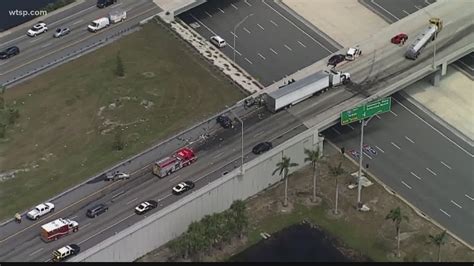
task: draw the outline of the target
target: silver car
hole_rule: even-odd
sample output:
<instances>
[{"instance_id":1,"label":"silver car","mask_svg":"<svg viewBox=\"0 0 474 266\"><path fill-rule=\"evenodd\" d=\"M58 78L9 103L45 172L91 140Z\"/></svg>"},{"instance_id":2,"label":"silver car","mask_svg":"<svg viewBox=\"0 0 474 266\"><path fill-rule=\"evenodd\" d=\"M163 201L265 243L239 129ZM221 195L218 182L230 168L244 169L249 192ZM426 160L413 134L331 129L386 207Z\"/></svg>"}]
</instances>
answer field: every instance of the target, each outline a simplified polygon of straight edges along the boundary
<instances>
[{"instance_id":1,"label":"silver car","mask_svg":"<svg viewBox=\"0 0 474 266\"><path fill-rule=\"evenodd\" d=\"M62 28L57 28L53 36L56 38L58 38L66 35L70 33L71 32L70 28L66 27Z\"/></svg>"}]
</instances>

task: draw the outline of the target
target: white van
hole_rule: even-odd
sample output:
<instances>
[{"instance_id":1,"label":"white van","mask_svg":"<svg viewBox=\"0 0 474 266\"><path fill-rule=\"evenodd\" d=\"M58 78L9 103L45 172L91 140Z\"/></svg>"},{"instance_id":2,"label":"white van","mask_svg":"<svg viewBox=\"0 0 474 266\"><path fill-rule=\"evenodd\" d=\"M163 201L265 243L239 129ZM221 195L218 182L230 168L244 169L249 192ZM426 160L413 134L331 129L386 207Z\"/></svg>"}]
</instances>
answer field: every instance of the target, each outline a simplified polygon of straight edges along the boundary
<instances>
[{"instance_id":1,"label":"white van","mask_svg":"<svg viewBox=\"0 0 474 266\"><path fill-rule=\"evenodd\" d=\"M115 24L116 23L120 22L126 19L126 11L119 9L115 10L114 10L109 13L109 18L110 22Z\"/></svg>"},{"instance_id":2,"label":"white van","mask_svg":"<svg viewBox=\"0 0 474 266\"><path fill-rule=\"evenodd\" d=\"M92 23L88 25L88 30L92 32L95 32L99 30L109 26L110 24L109 18L105 17L101 17L103 18L100 18L91 22Z\"/></svg>"}]
</instances>

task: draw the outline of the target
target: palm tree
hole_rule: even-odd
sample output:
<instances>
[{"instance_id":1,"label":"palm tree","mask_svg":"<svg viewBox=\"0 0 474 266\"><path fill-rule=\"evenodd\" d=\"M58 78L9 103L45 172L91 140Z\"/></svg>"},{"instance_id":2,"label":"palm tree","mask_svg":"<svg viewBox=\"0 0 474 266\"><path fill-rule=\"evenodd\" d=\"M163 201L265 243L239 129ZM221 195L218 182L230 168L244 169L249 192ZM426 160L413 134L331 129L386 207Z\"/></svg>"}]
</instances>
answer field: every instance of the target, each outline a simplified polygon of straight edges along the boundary
<instances>
[{"instance_id":1,"label":"palm tree","mask_svg":"<svg viewBox=\"0 0 474 266\"><path fill-rule=\"evenodd\" d=\"M317 183L316 176L316 167L318 163L321 158L321 153L320 155L319 149L314 150L304 149L304 153L308 156L304 159L304 162L311 162L313 171L313 190L312 201L315 202L316 200L316 187Z\"/></svg>"},{"instance_id":2,"label":"palm tree","mask_svg":"<svg viewBox=\"0 0 474 266\"><path fill-rule=\"evenodd\" d=\"M334 214L338 214L338 192L339 188L338 177L342 175L345 171L342 167L342 162L341 162L336 166L328 165L329 170L331 177L332 175L335 179L336 187L336 192L335 207Z\"/></svg>"},{"instance_id":3,"label":"palm tree","mask_svg":"<svg viewBox=\"0 0 474 266\"><path fill-rule=\"evenodd\" d=\"M387 221L387 219L391 219L395 224L397 236L397 254L399 258L400 256L400 225L402 221L403 220L404 220L408 221L408 217L402 214L400 207L397 207L397 208L390 210L390 211L385 218Z\"/></svg>"},{"instance_id":4,"label":"palm tree","mask_svg":"<svg viewBox=\"0 0 474 266\"><path fill-rule=\"evenodd\" d=\"M287 195L288 185L288 176L289 168L292 167L299 166L297 165L299 164L290 162L291 159L285 156L283 156L282 159L282 161L277 163L276 166L277 167L272 174L273 175L277 172L279 171L279 175L281 176L283 172L283 177L285 181L285 195L284 202L283 206L288 206L288 199Z\"/></svg>"},{"instance_id":5,"label":"palm tree","mask_svg":"<svg viewBox=\"0 0 474 266\"><path fill-rule=\"evenodd\" d=\"M434 235L429 235L429 236L432 241L438 248L438 253L437 251L438 257L438 262L440 262L440 254L441 246L445 244L446 236L446 231L445 229L442 233L438 234L433 236Z\"/></svg>"}]
</instances>

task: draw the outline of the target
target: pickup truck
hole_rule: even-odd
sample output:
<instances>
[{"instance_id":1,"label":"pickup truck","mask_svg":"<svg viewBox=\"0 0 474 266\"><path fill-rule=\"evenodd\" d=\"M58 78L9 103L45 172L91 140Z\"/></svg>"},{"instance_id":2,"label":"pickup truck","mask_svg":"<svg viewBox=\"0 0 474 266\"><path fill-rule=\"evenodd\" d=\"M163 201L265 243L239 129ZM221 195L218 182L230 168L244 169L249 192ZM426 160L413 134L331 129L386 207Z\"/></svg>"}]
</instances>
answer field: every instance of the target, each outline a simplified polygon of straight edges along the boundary
<instances>
[{"instance_id":1,"label":"pickup truck","mask_svg":"<svg viewBox=\"0 0 474 266\"><path fill-rule=\"evenodd\" d=\"M27 217L30 219L35 220L39 219L40 217L54 211L54 204L49 202L47 202L38 205L27 213Z\"/></svg>"}]
</instances>

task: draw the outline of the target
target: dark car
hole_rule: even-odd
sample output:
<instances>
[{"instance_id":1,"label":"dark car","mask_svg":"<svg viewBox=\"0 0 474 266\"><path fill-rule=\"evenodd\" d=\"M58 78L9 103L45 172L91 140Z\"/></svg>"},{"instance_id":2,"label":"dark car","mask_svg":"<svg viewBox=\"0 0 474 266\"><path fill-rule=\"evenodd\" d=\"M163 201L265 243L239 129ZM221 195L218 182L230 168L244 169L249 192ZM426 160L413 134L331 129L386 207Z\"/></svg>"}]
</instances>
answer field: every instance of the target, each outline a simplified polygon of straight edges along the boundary
<instances>
[{"instance_id":1,"label":"dark car","mask_svg":"<svg viewBox=\"0 0 474 266\"><path fill-rule=\"evenodd\" d=\"M180 182L179 184L174 187L173 186L172 192L177 195L181 194L189 190L190 190L195 187L195 184L191 181L183 181L185 182Z\"/></svg>"},{"instance_id":2,"label":"dark car","mask_svg":"<svg viewBox=\"0 0 474 266\"><path fill-rule=\"evenodd\" d=\"M255 154L260 154L265 152L269 150L273 147L271 142L262 142L253 147L252 152Z\"/></svg>"},{"instance_id":3,"label":"dark car","mask_svg":"<svg viewBox=\"0 0 474 266\"><path fill-rule=\"evenodd\" d=\"M97 7L102 8L109 6L117 2L117 0L98 0L97 3Z\"/></svg>"},{"instance_id":4,"label":"dark car","mask_svg":"<svg viewBox=\"0 0 474 266\"><path fill-rule=\"evenodd\" d=\"M8 48L0 52L0 59L7 59L11 57L20 53L20 51L18 47L17 46L13 46Z\"/></svg>"},{"instance_id":5,"label":"dark car","mask_svg":"<svg viewBox=\"0 0 474 266\"><path fill-rule=\"evenodd\" d=\"M140 214L138 215L144 214L149 211L157 207L158 206L158 202L153 200L148 200L141 203L137 206L136 206L135 210L136 214Z\"/></svg>"},{"instance_id":6,"label":"dark car","mask_svg":"<svg viewBox=\"0 0 474 266\"><path fill-rule=\"evenodd\" d=\"M338 64L344 61L345 59L345 55L341 54L337 54L329 58L327 65L327 66L331 66L335 67Z\"/></svg>"},{"instance_id":7,"label":"dark car","mask_svg":"<svg viewBox=\"0 0 474 266\"><path fill-rule=\"evenodd\" d=\"M219 115L216 120L223 128L229 128L233 127L233 125L232 120L228 117L224 115Z\"/></svg>"},{"instance_id":8,"label":"dark car","mask_svg":"<svg viewBox=\"0 0 474 266\"><path fill-rule=\"evenodd\" d=\"M108 210L108 206L104 204L99 204L97 205L92 207L87 210L86 215L87 217L92 218L96 217L101 214L107 211Z\"/></svg>"}]
</instances>

